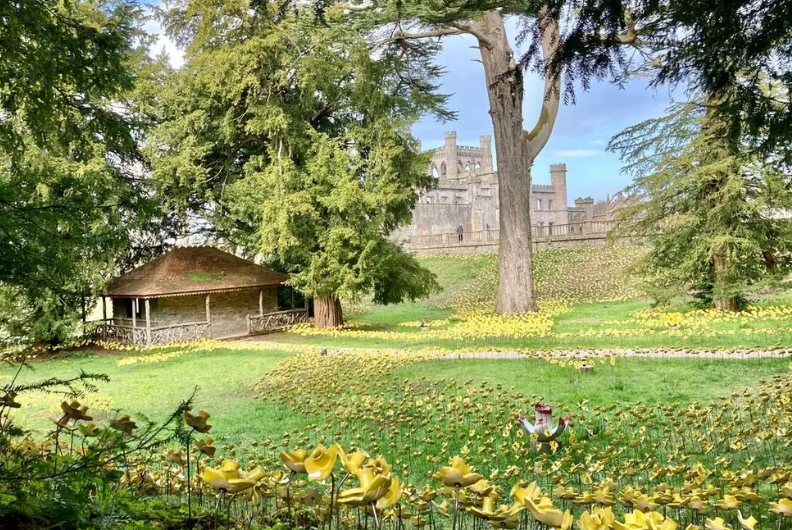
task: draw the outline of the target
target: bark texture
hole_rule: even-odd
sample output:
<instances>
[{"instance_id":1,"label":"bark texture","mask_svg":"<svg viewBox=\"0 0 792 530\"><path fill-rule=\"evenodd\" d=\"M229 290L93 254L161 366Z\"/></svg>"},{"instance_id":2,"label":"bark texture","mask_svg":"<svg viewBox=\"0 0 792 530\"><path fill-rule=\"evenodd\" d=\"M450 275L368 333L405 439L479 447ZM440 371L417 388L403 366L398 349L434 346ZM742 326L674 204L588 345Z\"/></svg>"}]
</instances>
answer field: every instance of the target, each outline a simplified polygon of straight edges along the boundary
<instances>
[{"instance_id":1,"label":"bark texture","mask_svg":"<svg viewBox=\"0 0 792 530\"><path fill-rule=\"evenodd\" d=\"M328 295L314 298L314 325L318 328L337 327L343 325L343 317L341 303L338 297L334 295Z\"/></svg>"},{"instance_id":2,"label":"bark texture","mask_svg":"<svg viewBox=\"0 0 792 530\"><path fill-rule=\"evenodd\" d=\"M548 77L545 82L545 94L538 122L530 132L524 131L522 114L523 94L522 73L513 56L513 51L509 45L502 16L498 11L490 11L473 27L477 36L484 68L497 154L500 211L499 280L496 309L500 314L518 314L537 310L533 287L531 219L530 211L531 191L531 168L535 159L548 140L556 118L559 102L558 79ZM546 65L558 45L558 27L556 21L542 13L539 21L542 37L542 48Z\"/></svg>"}]
</instances>

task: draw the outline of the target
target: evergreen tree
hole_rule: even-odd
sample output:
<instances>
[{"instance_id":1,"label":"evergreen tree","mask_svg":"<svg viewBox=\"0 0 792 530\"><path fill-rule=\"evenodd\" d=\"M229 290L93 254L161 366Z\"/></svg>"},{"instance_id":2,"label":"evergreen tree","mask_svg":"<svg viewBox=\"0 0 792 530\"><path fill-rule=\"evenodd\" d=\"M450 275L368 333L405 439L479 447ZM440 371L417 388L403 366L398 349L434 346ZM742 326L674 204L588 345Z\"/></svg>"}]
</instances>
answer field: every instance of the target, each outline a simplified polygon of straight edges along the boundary
<instances>
[{"instance_id":1,"label":"evergreen tree","mask_svg":"<svg viewBox=\"0 0 792 530\"><path fill-rule=\"evenodd\" d=\"M665 117L645 121L626 130L612 139L609 149L620 153L628 171L636 178L628 191L632 196L632 204L620 212L620 232L649 238L651 250L641 263L655 295L660 300L691 293L707 304L721 310L736 311L745 294L764 280L783 277L792 264L792 222L777 215L792 206L792 194L788 191L784 176L757 156L751 149L731 142L715 110L717 102L689 103L672 105Z\"/></svg>"},{"instance_id":2,"label":"evergreen tree","mask_svg":"<svg viewBox=\"0 0 792 530\"><path fill-rule=\"evenodd\" d=\"M3 4L0 46L0 106L3 110L0 122L0 303L4 308L0 323L0 334L59 342L70 335L82 309L83 297L94 295L113 272L117 260L124 257L136 236L147 232L149 215L156 212L135 166L140 163L135 140L141 126L121 105L134 87L137 66L144 56L145 39L139 29L141 14L136 4L123 2L31 0Z\"/></svg>"},{"instance_id":3,"label":"evergreen tree","mask_svg":"<svg viewBox=\"0 0 792 530\"><path fill-rule=\"evenodd\" d=\"M307 296L314 297L317 327L343 324L340 297L356 298L372 292L377 303L392 303L424 296L438 288L434 276L387 238L399 226L409 222L416 197L415 189L431 186L427 157L418 153L408 128L424 111L447 117L442 98L434 93L436 70L423 60L406 61L403 55L387 52L372 55L364 40L344 21L344 13L328 9L319 22L313 8L291 9L287 2L222 6L205 0L168 3L163 20L170 33L186 47L187 62L161 91L161 124L149 142L154 179L166 203L204 226L207 235L240 246L250 256L260 256L292 275L291 283Z\"/></svg>"}]
</instances>

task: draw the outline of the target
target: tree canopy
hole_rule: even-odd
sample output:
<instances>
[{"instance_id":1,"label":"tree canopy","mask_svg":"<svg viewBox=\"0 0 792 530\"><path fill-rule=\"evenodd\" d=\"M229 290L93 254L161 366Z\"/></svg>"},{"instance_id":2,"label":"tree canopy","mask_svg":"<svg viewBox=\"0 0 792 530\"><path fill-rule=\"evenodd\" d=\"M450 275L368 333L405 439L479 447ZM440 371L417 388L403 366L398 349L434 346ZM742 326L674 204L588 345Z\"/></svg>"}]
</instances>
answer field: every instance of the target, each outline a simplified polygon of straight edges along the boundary
<instances>
[{"instance_id":1,"label":"tree canopy","mask_svg":"<svg viewBox=\"0 0 792 530\"><path fill-rule=\"evenodd\" d=\"M138 7L130 2L65 2L33 0L6 4L3 13L3 38L0 42L0 106L4 112L0 124L0 262L0 298L15 310L2 313L1 332L47 340L64 339L80 312L82 297L96 293L135 241L146 233L148 214L163 216L148 199L137 150L140 125L122 104L135 85L137 65L146 57ZM24 329L13 327L24 317Z\"/></svg>"},{"instance_id":2,"label":"tree canopy","mask_svg":"<svg viewBox=\"0 0 792 530\"><path fill-rule=\"evenodd\" d=\"M744 295L766 280L782 278L792 267L792 223L779 214L792 208L792 197L781 174L746 145L736 151L712 124L718 122L712 109L700 101L674 104L663 117L645 121L627 129L612 139L609 149L620 153L626 170L634 176L634 183L627 189L631 196L631 205L620 212L620 230L625 233L648 237L652 249L643 260L641 267L649 279L650 289L660 301L692 293L706 305L714 304L723 309L737 309Z\"/></svg>"},{"instance_id":3,"label":"tree canopy","mask_svg":"<svg viewBox=\"0 0 792 530\"><path fill-rule=\"evenodd\" d=\"M163 19L169 32L187 48L187 62L172 78L161 93L161 124L153 135L148 150L153 163L153 177L161 195L172 208L190 215L191 225L201 227L206 237L220 238L242 248L250 257L259 255L292 275L292 284L306 295L337 302L339 296L354 298L370 292L381 304L424 296L437 287L434 277L387 238L390 232L409 221L416 198L415 188L431 186L426 156L417 153L417 142L408 134L411 123L426 111L445 118L444 97L435 93L437 70L429 62L392 53L372 53L368 42L343 22L343 13L324 12L324 22L317 22L314 9L291 10L270 2L249 8L227 4L219 10L214 2L195 0L167 3ZM341 324L340 314L331 318L331 325Z\"/></svg>"}]
</instances>

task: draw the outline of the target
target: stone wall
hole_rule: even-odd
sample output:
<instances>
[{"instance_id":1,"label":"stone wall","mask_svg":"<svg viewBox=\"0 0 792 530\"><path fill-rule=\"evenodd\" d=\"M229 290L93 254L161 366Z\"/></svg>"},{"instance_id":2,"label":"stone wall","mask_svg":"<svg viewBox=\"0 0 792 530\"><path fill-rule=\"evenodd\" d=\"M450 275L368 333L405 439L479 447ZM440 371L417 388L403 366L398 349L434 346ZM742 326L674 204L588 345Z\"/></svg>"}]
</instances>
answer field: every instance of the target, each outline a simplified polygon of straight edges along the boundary
<instances>
[{"instance_id":1,"label":"stone wall","mask_svg":"<svg viewBox=\"0 0 792 530\"><path fill-rule=\"evenodd\" d=\"M247 315L255 315L259 313L259 288L210 294L211 337L218 338L247 334ZM206 294L191 295L150 299L152 327L155 327L206 321ZM277 311L277 287L263 289L263 304L265 313ZM127 313L125 306L125 299L113 299L113 314L122 319ZM137 327L145 328L145 302L141 298L139 302L140 312L137 317ZM131 326L131 320L125 323Z\"/></svg>"},{"instance_id":2,"label":"stone wall","mask_svg":"<svg viewBox=\"0 0 792 530\"><path fill-rule=\"evenodd\" d=\"M463 225L465 233L473 231L472 218L472 204L433 204L417 203L413 212L413 223L400 229L393 234L393 238L397 239L408 236L416 236L428 234L449 233L456 233L457 226Z\"/></svg>"},{"instance_id":3,"label":"stone wall","mask_svg":"<svg viewBox=\"0 0 792 530\"><path fill-rule=\"evenodd\" d=\"M608 240L606 236L601 234L585 234L581 235L571 235L559 237L533 237L533 252L546 250L559 249L601 248L611 245L623 246L634 245L639 245L643 243L639 238L620 238L612 242ZM405 250L416 255L465 255L498 254L499 241L490 242L466 242L442 245L405 246Z\"/></svg>"}]
</instances>

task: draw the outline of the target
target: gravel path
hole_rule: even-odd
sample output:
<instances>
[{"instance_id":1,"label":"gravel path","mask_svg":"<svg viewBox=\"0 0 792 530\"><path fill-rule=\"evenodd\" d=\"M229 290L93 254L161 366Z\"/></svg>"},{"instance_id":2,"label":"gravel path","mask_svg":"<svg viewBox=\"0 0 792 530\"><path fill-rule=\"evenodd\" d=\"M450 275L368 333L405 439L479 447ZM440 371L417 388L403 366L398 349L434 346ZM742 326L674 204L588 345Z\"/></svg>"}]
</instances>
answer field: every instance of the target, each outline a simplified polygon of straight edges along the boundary
<instances>
[{"instance_id":1,"label":"gravel path","mask_svg":"<svg viewBox=\"0 0 792 530\"><path fill-rule=\"evenodd\" d=\"M666 348L644 349L617 348L613 349L574 349L518 351L460 351L448 352L444 350L438 351L439 357L444 360L465 359L529 359L537 357L546 358L551 356L568 359L572 358L617 357L678 358L709 358L743 360L747 359L792 357L792 348L762 349L726 349L722 350L702 349L680 349ZM324 350L329 354L345 351L402 351L407 350L416 351L409 348L370 348L348 347L326 347L314 345L305 345L305 350ZM300 346L292 343L280 343L251 337L246 340L268 345L275 349L287 347L291 349ZM429 347L420 351L432 351Z\"/></svg>"}]
</instances>

